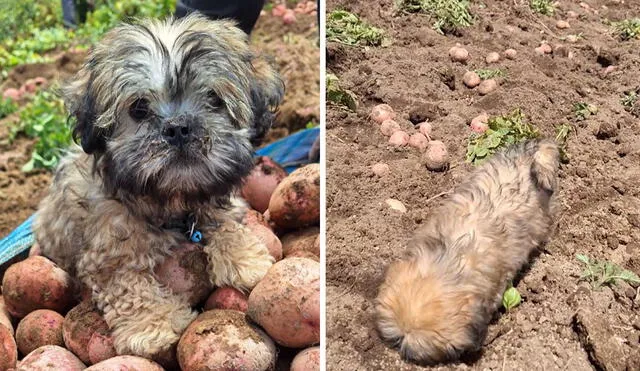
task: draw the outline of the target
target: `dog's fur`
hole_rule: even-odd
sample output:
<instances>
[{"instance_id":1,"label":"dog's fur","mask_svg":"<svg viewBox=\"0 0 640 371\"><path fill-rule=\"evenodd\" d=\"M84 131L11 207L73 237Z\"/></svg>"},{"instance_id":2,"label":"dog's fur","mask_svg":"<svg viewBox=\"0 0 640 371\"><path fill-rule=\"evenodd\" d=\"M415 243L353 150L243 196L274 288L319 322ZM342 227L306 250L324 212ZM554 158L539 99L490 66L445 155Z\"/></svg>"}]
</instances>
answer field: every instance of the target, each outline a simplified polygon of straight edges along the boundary
<instances>
[{"instance_id":1,"label":"dog's fur","mask_svg":"<svg viewBox=\"0 0 640 371\"><path fill-rule=\"evenodd\" d=\"M547 240L552 224L552 197L556 187L556 175L559 164L559 154L557 146L549 140L532 140L498 153L478 168L466 182L458 187L411 240L405 257L389 266L376 301L377 326L382 338L400 349L402 357L425 365L456 360L465 352L478 350L484 339L488 325L499 304L506 285L528 261L530 253Z\"/></svg>"},{"instance_id":2,"label":"dog's fur","mask_svg":"<svg viewBox=\"0 0 640 371\"><path fill-rule=\"evenodd\" d=\"M283 82L268 62L250 50L247 36L230 21L209 21L197 14L179 20L145 21L135 25L125 24L112 30L95 46L82 69L63 89L66 104L75 120L74 134L82 148L76 146L60 163L49 193L38 209L34 230L43 253L75 276L91 290L94 303L102 311L114 337L117 353L150 356L164 352L177 342L182 331L197 316L184 300L159 283L154 275L154 267L169 255L171 249L187 241L186 233L167 227L176 221L193 220L203 235L204 251L208 254L210 279L216 286L229 285L244 290L252 289L274 262L265 245L257 240L237 219L240 212L232 195L252 166L253 145L258 144L272 123L274 111L283 96ZM170 144L180 130L190 139Z\"/></svg>"}]
</instances>

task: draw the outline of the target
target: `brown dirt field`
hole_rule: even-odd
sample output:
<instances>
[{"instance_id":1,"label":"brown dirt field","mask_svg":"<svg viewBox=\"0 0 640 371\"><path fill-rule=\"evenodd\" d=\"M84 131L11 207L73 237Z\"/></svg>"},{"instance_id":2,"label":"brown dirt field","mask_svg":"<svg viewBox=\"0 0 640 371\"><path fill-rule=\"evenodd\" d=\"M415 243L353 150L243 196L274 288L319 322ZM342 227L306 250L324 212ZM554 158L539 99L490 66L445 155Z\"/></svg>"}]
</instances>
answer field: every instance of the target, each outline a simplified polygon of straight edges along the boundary
<instances>
[{"instance_id":1,"label":"brown dirt field","mask_svg":"<svg viewBox=\"0 0 640 371\"><path fill-rule=\"evenodd\" d=\"M640 120L624 110L620 102L623 92L640 86L640 40L622 42L612 37L604 19L618 20L640 16L638 2L588 0L591 9L582 8L577 1L559 0L556 15L549 17L532 13L526 1L504 2L489 0L471 6L477 21L459 36L442 36L431 29L427 16L394 14L393 1L385 0L375 7L365 1L331 0L326 10L346 9L387 32L393 43L388 47L352 47L334 43L327 43L327 68L338 76L344 88L354 91L360 104L356 113L330 104L327 114L327 370L404 370L421 368L401 360L397 352L382 343L375 329L373 301L387 265L402 254L408 240L439 202L429 199L463 181L473 167L464 162L470 120L484 110L493 116L507 113L518 107L547 136L553 135L556 124L573 122L572 104L581 101L596 105L600 112L577 125L568 142L569 163L561 165L558 201L560 212L552 238L516 285L523 298L522 304L508 313L501 313L491 326L481 357L464 363L441 365L437 369L510 370L640 370L640 295L637 288L625 283L595 291L579 278L583 268L574 255L578 253L613 262L640 275ZM421 166L419 150L411 148L391 149L378 127L366 118L373 105L386 102L396 110L402 129L413 133L409 112L422 106L434 128L434 139L442 140L448 147L452 161L450 170L442 173L430 172ZM484 96L462 84L462 75L468 70L490 68L484 60L489 51L501 53L510 47L518 51L515 60L502 59L491 67L500 67L508 73L496 91ZM458 42L471 53L467 65L451 62L447 51ZM552 53L540 56L533 51L543 40L563 46ZM377 178L369 168L379 161L390 165L389 175ZM384 203L387 198L399 199L407 208L405 214L392 210ZM574 44L559 37L581 33L585 37ZM570 29L556 29L556 20L569 20ZM453 89L446 85L447 77L455 76ZM609 63L616 66L614 72L602 73ZM578 19L567 19L568 10L578 13ZM610 133L599 138L597 131Z\"/></svg>"},{"instance_id":2,"label":"brown dirt field","mask_svg":"<svg viewBox=\"0 0 640 371\"><path fill-rule=\"evenodd\" d=\"M252 43L264 53L274 58L286 85L285 99L279 110L274 127L269 134L265 143L276 140L302 128L309 122L319 123L319 50L317 42L318 32L315 15L297 14L297 22L291 25L284 25L281 19L272 16L270 12L265 12L259 19L252 34ZM44 196L49 183L51 173L44 171L37 171L29 174L21 173L20 168L29 160L34 140L20 137L13 143L8 142L9 127L17 118L17 113L0 121L0 236L5 236L35 211L39 202ZM85 57L85 52L52 52L53 63L18 66L11 71L7 79L0 84L0 92L9 87L17 88L28 79L41 76L51 80L64 80L79 69Z\"/></svg>"}]
</instances>

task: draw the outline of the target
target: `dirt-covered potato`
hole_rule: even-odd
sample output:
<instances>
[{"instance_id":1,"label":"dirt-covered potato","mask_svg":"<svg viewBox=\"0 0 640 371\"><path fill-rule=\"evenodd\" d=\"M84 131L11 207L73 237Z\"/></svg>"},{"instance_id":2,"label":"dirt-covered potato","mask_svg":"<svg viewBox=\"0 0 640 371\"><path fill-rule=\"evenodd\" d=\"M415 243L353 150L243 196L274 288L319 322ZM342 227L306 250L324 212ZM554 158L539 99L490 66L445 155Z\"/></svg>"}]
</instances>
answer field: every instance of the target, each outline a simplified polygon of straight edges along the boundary
<instances>
[{"instance_id":1,"label":"dirt-covered potato","mask_svg":"<svg viewBox=\"0 0 640 371\"><path fill-rule=\"evenodd\" d=\"M317 346L308 348L298 353L294 358L291 364L290 371L320 371L320 348Z\"/></svg>"},{"instance_id":2,"label":"dirt-covered potato","mask_svg":"<svg viewBox=\"0 0 640 371\"><path fill-rule=\"evenodd\" d=\"M69 311L64 319L63 326L63 337L66 347L79 357L85 364L90 364L110 358L116 355L109 328L102 316L94 307L91 301L84 301Z\"/></svg>"},{"instance_id":3,"label":"dirt-covered potato","mask_svg":"<svg viewBox=\"0 0 640 371\"><path fill-rule=\"evenodd\" d=\"M74 303L73 288L70 276L63 270L51 261L41 256L32 256L9 267L5 273L2 283L2 291L7 309L12 316L20 318L37 309L50 309L60 313L65 313Z\"/></svg>"},{"instance_id":4,"label":"dirt-covered potato","mask_svg":"<svg viewBox=\"0 0 640 371\"><path fill-rule=\"evenodd\" d=\"M0 370L8 370L14 368L16 365L18 355L17 346L12 334L6 326L0 324Z\"/></svg>"},{"instance_id":5,"label":"dirt-covered potato","mask_svg":"<svg viewBox=\"0 0 640 371\"><path fill-rule=\"evenodd\" d=\"M319 244L319 240L320 228L315 226L294 231L283 235L281 240L282 244L283 255L286 257L298 251L306 251L318 256L320 255Z\"/></svg>"},{"instance_id":6,"label":"dirt-covered potato","mask_svg":"<svg viewBox=\"0 0 640 371\"><path fill-rule=\"evenodd\" d=\"M235 310L243 312L247 312L247 295L240 291L232 287L219 287L213 292L207 300L204 306L205 311L216 309L222 309Z\"/></svg>"},{"instance_id":7,"label":"dirt-covered potato","mask_svg":"<svg viewBox=\"0 0 640 371\"><path fill-rule=\"evenodd\" d=\"M141 357L126 355L106 359L85 369L87 371L164 371L164 369L158 364L150 360Z\"/></svg>"},{"instance_id":8,"label":"dirt-covered potato","mask_svg":"<svg viewBox=\"0 0 640 371\"><path fill-rule=\"evenodd\" d=\"M313 260L317 262L320 262L320 258L311 252L305 251L299 250L301 251L296 251L286 256L285 259L296 258L305 258Z\"/></svg>"},{"instance_id":9,"label":"dirt-covered potato","mask_svg":"<svg viewBox=\"0 0 640 371\"><path fill-rule=\"evenodd\" d=\"M269 336L281 345L294 348L306 347L319 342L320 328L320 266L318 262L304 258L287 258L273 265L262 280L258 283L249 296L247 314L257 323L265 329Z\"/></svg>"},{"instance_id":10,"label":"dirt-covered potato","mask_svg":"<svg viewBox=\"0 0 640 371\"><path fill-rule=\"evenodd\" d=\"M282 248L282 244L276 235L271 229L259 223L251 223L246 225L260 241L261 240L266 246L269 252L272 257L277 261L281 260L283 256Z\"/></svg>"},{"instance_id":11,"label":"dirt-covered potato","mask_svg":"<svg viewBox=\"0 0 640 371\"><path fill-rule=\"evenodd\" d=\"M4 301L4 297L0 295L0 325L3 325L9 330L12 335L14 335L14 330L10 315L7 309Z\"/></svg>"},{"instance_id":12,"label":"dirt-covered potato","mask_svg":"<svg viewBox=\"0 0 640 371\"><path fill-rule=\"evenodd\" d=\"M265 156L261 156L255 159L255 165L251 173L244 179L244 183L241 191L241 195L249 204L252 208L262 213L267 210L272 195L277 186L287 175L286 171L269 157Z\"/></svg>"},{"instance_id":13,"label":"dirt-covered potato","mask_svg":"<svg viewBox=\"0 0 640 371\"><path fill-rule=\"evenodd\" d=\"M259 329L251 325L242 312L231 310L211 310L201 314L188 327L183 334L178 344L177 350L180 367L184 371L207 370L268 370L273 368L276 360L276 351L275 346L271 339Z\"/></svg>"},{"instance_id":14,"label":"dirt-covered potato","mask_svg":"<svg viewBox=\"0 0 640 371\"><path fill-rule=\"evenodd\" d=\"M64 343L62 333L62 329L64 317L58 313L52 310L42 309L30 313L21 320L16 329L16 342L19 350L22 355L26 355L36 349L46 345L56 345L64 347Z\"/></svg>"},{"instance_id":15,"label":"dirt-covered potato","mask_svg":"<svg viewBox=\"0 0 640 371\"><path fill-rule=\"evenodd\" d=\"M199 245L189 243L180 246L172 251L174 255L166 258L163 263L155 268L155 272L159 282L167 286L176 294L183 294L187 296L189 304L193 306L205 300L213 288L210 282L207 267L208 262L206 254Z\"/></svg>"},{"instance_id":16,"label":"dirt-covered potato","mask_svg":"<svg viewBox=\"0 0 640 371\"><path fill-rule=\"evenodd\" d=\"M278 185L271 198L268 209L270 220L280 227L287 228L297 228L319 224L320 214L320 168L319 164L310 164L294 171Z\"/></svg>"},{"instance_id":17,"label":"dirt-covered potato","mask_svg":"<svg viewBox=\"0 0 640 371\"><path fill-rule=\"evenodd\" d=\"M50 371L55 370L74 371L78 371L86 369L86 366L71 352L61 347L54 345L47 345L34 350L26 356L23 360L19 362L17 370L20 371Z\"/></svg>"},{"instance_id":18,"label":"dirt-covered potato","mask_svg":"<svg viewBox=\"0 0 640 371\"><path fill-rule=\"evenodd\" d=\"M267 220L263 214L255 210L251 209L247 209L247 210L244 217L242 221L242 224L246 225L255 224L259 224L264 226L268 228L270 228L269 222Z\"/></svg>"}]
</instances>

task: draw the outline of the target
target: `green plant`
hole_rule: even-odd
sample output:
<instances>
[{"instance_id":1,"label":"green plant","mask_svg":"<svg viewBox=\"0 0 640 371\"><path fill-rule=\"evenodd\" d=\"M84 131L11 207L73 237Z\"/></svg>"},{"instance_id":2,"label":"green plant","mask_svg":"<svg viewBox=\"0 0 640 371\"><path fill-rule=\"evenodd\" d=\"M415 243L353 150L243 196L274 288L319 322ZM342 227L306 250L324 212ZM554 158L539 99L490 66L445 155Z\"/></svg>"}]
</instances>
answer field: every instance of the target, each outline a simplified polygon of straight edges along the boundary
<instances>
[{"instance_id":1,"label":"green plant","mask_svg":"<svg viewBox=\"0 0 640 371\"><path fill-rule=\"evenodd\" d=\"M574 115L577 121L582 121L593 115L595 115L598 111L597 106L583 102L577 102L573 104L573 109Z\"/></svg>"},{"instance_id":2,"label":"green plant","mask_svg":"<svg viewBox=\"0 0 640 371\"><path fill-rule=\"evenodd\" d=\"M337 77L333 74L327 72L326 78L327 100L334 103L345 106L354 111L357 109L357 99L355 95L351 92L340 87L339 81Z\"/></svg>"},{"instance_id":3,"label":"green plant","mask_svg":"<svg viewBox=\"0 0 640 371\"><path fill-rule=\"evenodd\" d=\"M634 273L628 270L625 270L615 264L604 261L591 260L586 255L578 254L577 253L576 258L585 265L585 269L581 275L580 280L584 280L590 283L594 289L598 289L604 285L615 285L620 280L629 283L640 284L640 278Z\"/></svg>"},{"instance_id":4,"label":"green plant","mask_svg":"<svg viewBox=\"0 0 640 371\"><path fill-rule=\"evenodd\" d=\"M18 107L11 99L7 98L8 99L0 99L0 119L1 119L17 111Z\"/></svg>"},{"instance_id":5,"label":"green plant","mask_svg":"<svg viewBox=\"0 0 640 371\"><path fill-rule=\"evenodd\" d=\"M402 11L414 13L418 12L427 14L436 20L432 26L435 30L442 34L455 32L461 28L472 26L474 20L469 10L470 1L464 0L397 0L397 7Z\"/></svg>"},{"instance_id":6,"label":"green plant","mask_svg":"<svg viewBox=\"0 0 640 371\"><path fill-rule=\"evenodd\" d=\"M568 124L561 124L556 127L556 133L555 140L558 145L560 153L560 158L561 162L565 163L569 162L569 157L567 151L567 140L570 133L574 128Z\"/></svg>"},{"instance_id":7,"label":"green plant","mask_svg":"<svg viewBox=\"0 0 640 371\"><path fill-rule=\"evenodd\" d=\"M358 45L381 46L385 41L385 35L383 30L372 26L360 20L356 15L346 11L340 10L330 12L327 16L326 25L326 36L328 41L333 41L349 45Z\"/></svg>"},{"instance_id":8,"label":"green plant","mask_svg":"<svg viewBox=\"0 0 640 371\"><path fill-rule=\"evenodd\" d=\"M474 71L482 80L505 76L505 72L503 70L499 69L479 69Z\"/></svg>"},{"instance_id":9,"label":"green plant","mask_svg":"<svg viewBox=\"0 0 640 371\"><path fill-rule=\"evenodd\" d=\"M555 6L552 0L531 0L530 3L530 7L534 12L545 15L549 16L554 14L555 10Z\"/></svg>"},{"instance_id":10,"label":"green plant","mask_svg":"<svg viewBox=\"0 0 640 371\"><path fill-rule=\"evenodd\" d=\"M466 160L474 164L478 164L485 160L499 149L531 138L535 138L539 136L538 130L530 124L524 121L525 117L519 108L507 115L494 117L488 120L488 129L484 132L480 134L474 133L469 137Z\"/></svg>"},{"instance_id":11,"label":"green plant","mask_svg":"<svg viewBox=\"0 0 640 371\"><path fill-rule=\"evenodd\" d=\"M630 40L635 38L639 38L640 34L640 18L634 18L617 22L613 22L612 24L614 28L614 34L618 36L622 40Z\"/></svg>"},{"instance_id":12,"label":"green plant","mask_svg":"<svg viewBox=\"0 0 640 371\"><path fill-rule=\"evenodd\" d=\"M14 140L18 134L23 134L31 138L36 138L37 140L32 151L32 156L29 162L23 166L22 170L28 172L37 168L53 169L57 164L62 152L71 142L71 132L63 102L60 98L48 91L39 91L34 97L32 102L28 104L20 111L19 120L16 126L12 128L9 139Z\"/></svg>"},{"instance_id":13,"label":"green plant","mask_svg":"<svg viewBox=\"0 0 640 371\"><path fill-rule=\"evenodd\" d=\"M504 308L508 311L518 306L521 302L521 296L518 290L510 284L508 289L503 293L502 304Z\"/></svg>"},{"instance_id":14,"label":"green plant","mask_svg":"<svg viewBox=\"0 0 640 371\"><path fill-rule=\"evenodd\" d=\"M623 97L621 100L621 104L625 107L625 109L629 110L633 109L636 104L637 104L639 96L638 93L639 88L638 90L634 90L626 92L624 92Z\"/></svg>"}]
</instances>

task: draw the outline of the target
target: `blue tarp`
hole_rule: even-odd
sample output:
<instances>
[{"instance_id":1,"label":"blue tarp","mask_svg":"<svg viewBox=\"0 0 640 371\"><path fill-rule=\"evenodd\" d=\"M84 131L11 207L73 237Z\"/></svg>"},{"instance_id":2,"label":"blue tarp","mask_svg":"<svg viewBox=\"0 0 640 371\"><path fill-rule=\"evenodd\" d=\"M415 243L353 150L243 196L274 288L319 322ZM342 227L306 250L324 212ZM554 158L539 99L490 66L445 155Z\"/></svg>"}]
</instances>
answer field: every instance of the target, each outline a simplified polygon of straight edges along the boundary
<instances>
[{"instance_id":1,"label":"blue tarp","mask_svg":"<svg viewBox=\"0 0 640 371\"><path fill-rule=\"evenodd\" d=\"M319 138L320 128L312 128L300 131L265 146L256 151L256 156L267 156L273 159L277 163L284 167L288 174L299 167L309 163L309 152L315 141ZM35 240L32 228L32 224L35 214L26 220L6 237L0 241L0 265L3 264L26 250L34 244Z\"/></svg>"}]
</instances>

